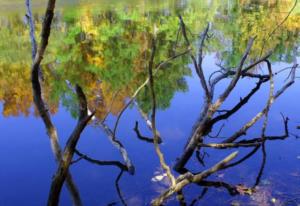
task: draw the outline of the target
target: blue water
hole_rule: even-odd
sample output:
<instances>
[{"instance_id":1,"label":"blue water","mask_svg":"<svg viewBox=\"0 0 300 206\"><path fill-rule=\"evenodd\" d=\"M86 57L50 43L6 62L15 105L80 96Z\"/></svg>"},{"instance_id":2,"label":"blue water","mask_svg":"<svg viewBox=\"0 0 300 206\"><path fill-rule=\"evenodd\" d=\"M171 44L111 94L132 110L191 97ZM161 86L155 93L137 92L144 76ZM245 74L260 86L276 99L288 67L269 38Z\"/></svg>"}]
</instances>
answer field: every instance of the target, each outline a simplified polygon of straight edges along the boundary
<instances>
[{"instance_id":1,"label":"blue water","mask_svg":"<svg viewBox=\"0 0 300 206\"><path fill-rule=\"evenodd\" d=\"M48 139L41 118L31 116L6 117L0 116L0 128L1 132L0 145L1 168L0 173L0 205L45 205L52 176L56 168L56 164L52 155ZM127 150L132 161L136 168L136 173L133 177L125 173L120 180L120 187L125 200L128 205L148 205L166 186L162 183L150 181L156 171L161 171L158 159L151 144L138 140L133 130L135 120L139 120L141 131L147 135L151 136L151 132L147 128L137 109L134 107L126 111L120 122L117 136ZM176 93L168 109L157 112L157 126L164 141L161 147L167 161L171 166L176 158L180 155L187 138L191 134L192 126L200 115L203 94L197 77L193 71L193 77L186 77L190 89L185 93ZM283 199L282 193L293 194L299 192L300 177L299 140L292 136L285 141L266 142L267 160L264 172L262 177L263 183L261 187L271 187L271 198ZM113 202L121 204L117 194L114 182L119 173L119 169L113 167L93 165L82 160L71 166L71 172L78 187L85 205L106 205ZM290 118L289 131L294 134L299 134L295 127L300 123L297 97L299 93L299 83L297 82L271 106L267 134L274 135L283 133L283 125L280 112ZM83 133L77 148L82 152L101 160L121 160L119 153L111 144L108 139L100 128L89 125ZM260 149L255 155L242 164L219 173L223 179L232 184L243 184L251 186L254 182L261 163L262 155ZM268 92L268 84L265 85L242 110L225 121L225 127L220 136L230 135L246 122L264 106ZM199 201L199 205L229 205L233 200L252 201L248 196L232 197L223 189L210 188L203 199ZM53 121L57 127L62 146L65 142L76 122L64 108L60 107L58 112L53 116ZM223 107L228 108L249 90L250 80L245 79L238 84L237 88ZM223 150L205 149L209 156L205 159L208 166L212 165L223 158L233 150ZM189 186L186 191L186 201L190 201L202 192L200 186ZM259 137L261 120L249 132L247 137ZM61 205L71 205L68 192L64 189L61 196ZM188 166L198 171L204 168L193 158ZM277 84L282 83L287 74L283 74L275 78ZM211 57L207 57L204 65L211 69ZM115 118L110 115L108 123L112 126ZM251 149L240 149L240 156ZM286 64L275 64L275 67L282 68ZM173 206L178 204L174 200L168 203ZM219 179L216 174L208 179ZM215 126L216 133L221 124ZM224 81L217 91L221 91Z\"/></svg>"}]
</instances>

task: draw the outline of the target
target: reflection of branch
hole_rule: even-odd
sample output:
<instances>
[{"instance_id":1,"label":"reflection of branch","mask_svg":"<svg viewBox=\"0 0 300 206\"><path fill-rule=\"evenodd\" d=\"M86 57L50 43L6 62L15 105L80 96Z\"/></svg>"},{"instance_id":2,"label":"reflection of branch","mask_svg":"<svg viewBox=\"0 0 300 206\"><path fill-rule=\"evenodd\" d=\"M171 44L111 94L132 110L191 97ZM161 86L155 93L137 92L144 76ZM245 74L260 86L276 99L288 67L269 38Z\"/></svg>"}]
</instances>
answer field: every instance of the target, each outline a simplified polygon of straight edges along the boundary
<instances>
[{"instance_id":1,"label":"reflection of branch","mask_svg":"<svg viewBox=\"0 0 300 206\"><path fill-rule=\"evenodd\" d=\"M115 136L119 122L123 114L131 104L132 104L136 97L143 88L147 85L149 81L149 76L137 89L134 93L130 98L129 102L124 106L117 117L117 118L113 131L114 136ZM155 70L153 72L154 77L155 75L159 70L162 67L169 62L173 60L186 54L191 50L189 49L185 50L185 51L175 55L169 58L164 61L161 62L155 66Z\"/></svg>"},{"instance_id":2,"label":"reflection of branch","mask_svg":"<svg viewBox=\"0 0 300 206\"><path fill-rule=\"evenodd\" d=\"M26 3L27 12L26 16L28 20L30 32L30 36L32 48L32 59L33 61L37 52L37 44L35 36L35 29L34 22L31 9L31 2L30 0L26 0L25 5Z\"/></svg>"},{"instance_id":3,"label":"reflection of branch","mask_svg":"<svg viewBox=\"0 0 300 206\"><path fill-rule=\"evenodd\" d=\"M121 179L124 172L125 171L121 169L120 172L117 177L115 181L115 185L117 192L118 195L120 200L119 201L115 201L108 204L107 206L119 205L118 204L118 202L122 203L125 206L127 206L126 200L123 196L119 183Z\"/></svg>"},{"instance_id":4,"label":"reflection of branch","mask_svg":"<svg viewBox=\"0 0 300 206\"><path fill-rule=\"evenodd\" d=\"M141 134L138 127L138 122L137 120L135 124L134 131L135 131L138 138L139 139L146 142L150 143L154 143L154 139L152 138L146 137ZM161 138L158 138L158 144L161 144L162 142Z\"/></svg>"},{"instance_id":5,"label":"reflection of branch","mask_svg":"<svg viewBox=\"0 0 300 206\"><path fill-rule=\"evenodd\" d=\"M225 113L214 118L211 122L214 124L219 121L222 120L227 119L233 114L239 110L242 106L246 104L249 100L260 88L263 83L269 79L269 78L267 79L260 79L256 84L256 85L250 92L246 97L240 99L240 101L230 110L229 110Z\"/></svg>"},{"instance_id":6,"label":"reflection of branch","mask_svg":"<svg viewBox=\"0 0 300 206\"><path fill-rule=\"evenodd\" d=\"M242 74L242 70L245 62L250 52L250 50L253 44L254 40L255 39L251 38L248 43L247 47L244 53L242 58L241 59L239 66L238 66L234 76L231 81L227 87L224 91L216 101L213 106L214 111L216 111L215 107L216 108L219 108L221 104L222 104L232 91L236 85Z\"/></svg>"},{"instance_id":7,"label":"reflection of branch","mask_svg":"<svg viewBox=\"0 0 300 206\"><path fill-rule=\"evenodd\" d=\"M152 205L154 206L158 206L160 205L176 192L180 191L186 186L191 183L198 183L212 174L218 171L223 169L226 165L229 162L237 156L238 152L234 152L212 167L200 173L194 175L190 173L187 173L178 177L176 180L176 184L172 186L164 192L159 197L152 201Z\"/></svg>"},{"instance_id":8,"label":"reflection of branch","mask_svg":"<svg viewBox=\"0 0 300 206\"><path fill-rule=\"evenodd\" d=\"M178 201L180 206L187 206L184 195L183 191L182 190L178 192L177 191L177 196L176 197Z\"/></svg>"},{"instance_id":9,"label":"reflection of branch","mask_svg":"<svg viewBox=\"0 0 300 206\"><path fill-rule=\"evenodd\" d=\"M235 195L239 194L239 193L236 188L236 186L231 185L225 182L219 181L213 182L215 181L207 181L205 180L200 182L199 181L198 185L208 187L215 187L217 188L222 187L226 189L229 193L231 195Z\"/></svg>"},{"instance_id":10,"label":"reflection of branch","mask_svg":"<svg viewBox=\"0 0 300 206\"><path fill-rule=\"evenodd\" d=\"M104 117L101 121L103 124L105 122L109 114L110 114L113 107L113 105L115 101L115 100L117 97L120 91L121 90L117 90L113 95L111 101L111 103Z\"/></svg>"},{"instance_id":11,"label":"reflection of branch","mask_svg":"<svg viewBox=\"0 0 300 206\"><path fill-rule=\"evenodd\" d=\"M125 148L121 142L113 135L113 133L109 127L104 123L105 119L104 118L101 122L97 122L97 125L101 126L107 136L111 142L119 151L126 165L121 164L123 163L118 164L119 162L116 164L122 169L129 172L132 176L135 172L135 168L131 161ZM91 161L95 163L95 161L97 162L97 160L93 160L94 159L89 158L86 156L81 155L81 159L82 158L85 157L84 159ZM108 164L112 163L115 164L113 161L109 161ZM98 161L98 163L103 165L103 162ZM116 93L115 93L114 97L118 94ZM80 154L78 154L79 155L80 157ZM126 168L121 168L124 167ZM113 102L112 103L113 105Z\"/></svg>"},{"instance_id":12,"label":"reflection of branch","mask_svg":"<svg viewBox=\"0 0 300 206\"><path fill-rule=\"evenodd\" d=\"M277 25L276 26L268 35L267 40L266 38L263 42L262 48L260 54L261 55L262 55L266 42L268 42L271 37L279 27L283 24L284 24L291 14L296 7L297 5L298 0L295 0L293 7L292 7L285 18Z\"/></svg>"},{"instance_id":13,"label":"reflection of branch","mask_svg":"<svg viewBox=\"0 0 300 206\"><path fill-rule=\"evenodd\" d=\"M118 161L107 161L97 160L92 158L87 155L82 153L77 150L75 150L75 154L79 156L79 157L78 161L75 162L78 162L79 160L83 159L91 163L101 166L115 166L121 169L122 170L126 170L124 171L128 170L126 166L127 165L125 165ZM74 161L71 163L75 163Z\"/></svg>"},{"instance_id":14,"label":"reflection of branch","mask_svg":"<svg viewBox=\"0 0 300 206\"><path fill-rule=\"evenodd\" d=\"M265 76L263 75L258 75L250 73L249 74L249 70L253 68L267 59L271 56L272 52L268 52L267 54L254 62L247 66L242 70L241 77L249 77L258 78L262 78ZM210 81L211 92L213 96L214 92L214 89L217 84L218 83L222 80L227 78L232 75L235 75L236 73L237 72L231 69L229 69L225 71L227 72L223 72ZM264 77L268 77L268 74L267 76Z\"/></svg>"},{"instance_id":15,"label":"reflection of branch","mask_svg":"<svg viewBox=\"0 0 300 206\"><path fill-rule=\"evenodd\" d=\"M191 206L193 206L207 194L208 190L208 189L206 186L202 191L200 195L196 198L193 200L192 201L190 205Z\"/></svg>"},{"instance_id":16,"label":"reflection of branch","mask_svg":"<svg viewBox=\"0 0 300 206\"><path fill-rule=\"evenodd\" d=\"M256 147L251 151L239 160L236 160L238 161L232 163L225 166L224 169L225 169L236 166L236 165L240 164L248 159L257 152L260 147L260 145Z\"/></svg>"},{"instance_id":17,"label":"reflection of branch","mask_svg":"<svg viewBox=\"0 0 300 206\"><path fill-rule=\"evenodd\" d=\"M136 105L138 110L145 122L149 129L152 131L153 127L152 129L152 124L151 120L149 120L148 116L139 106L135 100L135 105ZM161 139L159 131L157 131L158 137L159 137L159 141L163 142L162 141L162 139Z\"/></svg>"},{"instance_id":18,"label":"reflection of branch","mask_svg":"<svg viewBox=\"0 0 300 206\"><path fill-rule=\"evenodd\" d=\"M198 145L201 147L209 147L217 149L238 148L236 147L256 147L261 145L266 141L271 140L269 141L276 140L283 140L290 136L289 135L288 124L289 118L287 118L283 117L284 129L284 133L283 135L273 136L267 136L263 134L262 135L261 137L247 140L240 140L242 141L231 143L233 142L225 143L212 143L206 144L202 143Z\"/></svg>"},{"instance_id":19,"label":"reflection of branch","mask_svg":"<svg viewBox=\"0 0 300 206\"><path fill-rule=\"evenodd\" d=\"M266 153L265 146L265 142L263 142L262 146L262 150L263 156L262 163L260 169L258 173L258 177L257 175L255 183L252 188L254 189L257 185L259 185L265 166L266 162L266 156L267 158Z\"/></svg>"},{"instance_id":20,"label":"reflection of branch","mask_svg":"<svg viewBox=\"0 0 300 206\"><path fill-rule=\"evenodd\" d=\"M208 103L211 101L211 95L208 88L203 71L202 65L203 57L202 55L203 53L204 42L207 36L209 25L207 25L207 26L202 34L200 38L200 43L199 50L198 61L197 63L196 59L192 53L190 51L190 56L191 58L197 74L199 77L201 84L201 85L205 92L206 99ZM186 30L186 26L183 20L182 16L179 15L179 19L182 33L186 43L187 47L191 47L190 42L187 35Z\"/></svg>"},{"instance_id":21,"label":"reflection of branch","mask_svg":"<svg viewBox=\"0 0 300 206\"><path fill-rule=\"evenodd\" d=\"M122 194L122 192L119 185L119 182L123 174L124 170L121 170L115 181L115 184L118 195L121 201L124 206L127 206L127 203L126 203L124 198Z\"/></svg>"}]
</instances>

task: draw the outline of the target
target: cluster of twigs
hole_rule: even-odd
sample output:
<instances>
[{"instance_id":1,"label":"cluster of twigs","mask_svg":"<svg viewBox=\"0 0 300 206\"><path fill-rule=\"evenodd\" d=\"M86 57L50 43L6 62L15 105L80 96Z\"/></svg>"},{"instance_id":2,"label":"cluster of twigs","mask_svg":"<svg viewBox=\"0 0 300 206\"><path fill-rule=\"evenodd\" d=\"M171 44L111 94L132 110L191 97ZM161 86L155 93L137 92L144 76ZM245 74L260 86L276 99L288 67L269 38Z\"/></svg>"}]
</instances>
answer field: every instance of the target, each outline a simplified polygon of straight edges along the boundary
<instances>
[{"instance_id":1,"label":"cluster of twigs","mask_svg":"<svg viewBox=\"0 0 300 206\"><path fill-rule=\"evenodd\" d=\"M267 136L265 133L267 127L268 115L270 108L274 101L279 97L294 83L296 71L298 65L295 58L294 64L290 69L289 79L281 88L274 92L274 82L273 77L279 73L273 73L271 64L268 59L273 52L268 52L266 55L247 65L245 65L255 39L253 38L248 41L247 47L239 63L235 69L227 69L220 65L219 66L221 69L211 74L208 81L205 78L202 66L203 58L203 50L206 38L208 38L209 24L200 35L198 53L198 59L190 52L190 56L194 67L199 78L204 94L204 104L202 107L202 111L191 136L188 141L181 156L177 160L174 167L176 171L183 174L176 179L176 184L173 185L152 202L153 205L162 205L172 194L176 194L185 186L190 183L196 183L200 184L206 177L207 171L211 171L215 172L239 164L247 159L251 156L261 147L263 152L263 163L261 168L255 185L257 185L261 177L266 159L265 142L269 140L283 140L289 136L288 125L288 119L282 115L284 126L284 134L279 136ZM266 82L270 82L270 87L269 96L267 101L265 107L237 131L221 142L211 143L205 143L206 137L211 137L210 133L217 122L228 119L242 108L259 90L261 85ZM238 154L234 153L220 162L223 164L217 164L211 168L202 172L195 174L191 174L185 166L196 149L198 154L200 149L207 147L221 149L247 147L252 147L255 149L235 163L226 164ZM239 80L245 77L257 80L256 86L230 110L220 110L224 102L230 95L236 86ZM246 136L248 130L264 116L265 118L262 128L261 136L256 138L239 140L242 136ZM221 93L216 99L214 91L216 86L220 81L228 78L232 78L230 82ZM179 17L181 33L185 41L187 48L191 47L190 41L187 35L187 29L182 17ZM266 62L269 75L254 73L250 70L264 62ZM220 133L219 130L216 140Z\"/></svg>"}]
</instances>

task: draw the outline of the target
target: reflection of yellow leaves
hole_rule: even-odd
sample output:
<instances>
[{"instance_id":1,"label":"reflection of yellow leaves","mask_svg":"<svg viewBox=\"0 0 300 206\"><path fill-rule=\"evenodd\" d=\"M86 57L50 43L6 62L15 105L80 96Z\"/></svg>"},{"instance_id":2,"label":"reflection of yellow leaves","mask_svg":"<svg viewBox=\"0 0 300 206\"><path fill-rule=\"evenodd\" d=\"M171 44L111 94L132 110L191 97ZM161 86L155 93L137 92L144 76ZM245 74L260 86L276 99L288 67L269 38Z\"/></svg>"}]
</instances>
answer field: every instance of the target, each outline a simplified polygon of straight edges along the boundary
<instances>
[{"instance_id":1,"label":"reflection of yellow leaves","mask_svg":"<svg viewBox=\"0 0 300 206\"><path fill-rule=\"evenodd\" d=\"M102 66L104 62L103 58L102 58L98 56L92 56L89 54L87 54L87 62L96 66Z\"/></svg>"},{"instance_id":2,"label":"reflection of yellow leaves","mask_svg":"<svg viewBox=\"0 0 300 206\"><path fill-rule=\"evenodd\" d=\"M95 28L98 28L94 26L94 22L92 16L92 15L88 9L85 13L85 15L81 16L80 23L81 26L83 31L88 34L97 35L97 29Z\"/></svg>"},{"instance_id":3,"label":"reflection of yellow leaves","mask_svg":"<svg viewBox=\"0 0 300 206\"><path fill-rule=\"evenodd\" d=\"M0 80L0 89L1 87L0 99L3 103L3 116L9 116L11 115L16 116L22 114L22 113L28 116L32 101L32 97L30 81L30 66L23 63L22 64L18 63L12 63L10 64L0 64L0 74L2 74Z\"/></svg>"}]
</instances>

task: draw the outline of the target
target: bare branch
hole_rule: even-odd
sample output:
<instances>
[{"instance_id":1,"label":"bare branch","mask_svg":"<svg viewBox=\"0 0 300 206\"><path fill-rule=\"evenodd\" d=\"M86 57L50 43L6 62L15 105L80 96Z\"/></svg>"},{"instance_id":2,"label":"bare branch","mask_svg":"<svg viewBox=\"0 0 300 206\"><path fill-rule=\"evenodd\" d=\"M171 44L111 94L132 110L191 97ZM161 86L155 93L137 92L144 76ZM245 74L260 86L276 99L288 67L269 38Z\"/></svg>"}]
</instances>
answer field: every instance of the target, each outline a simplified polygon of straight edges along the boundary
<instances>
[{"instance_id":1,"label":"bare branch","mask_svg":"<svg viewBox=\"0 0 300 206\"><path fill-rule=\"evenodd\" d=\"M52 181L52 182L48 198L48 206L54 206L58 205L59 201L60 192L67 175L68 170L74 155L77 144L80 138L82 132L90 120L94 115L95 114L94 112L90 115L87 114L87 102L84 94L81 88L77 85L76 86L76 90L77 96L79 103L79 118L77 124L69 138L64 149L62 160L61 160L57 170Z\"/></svg>"},{"instance_id":2,"label":"bare branch","mask_svg":"<svg viewBox=\"0 0 300 206\"><path fill-rule=\"evenodd\" d=\"M154 144L155 150L159 158L160 163L162 167L166 172L167 175L170 180L172 185L176 184L175 183L175 178L172 174L170 167L166 164L163 154L160 149L159 145L159 141L160 137L159 138L158 133L156 127L156 96L154 88L154 84L153 69L154 61L156 50L156 43L155 39L152 39L152 47L151 56L148 67L149 82L151 95L152 105L151 121L152 125L152 129Z\"/></svg>"},{"instance_id":3,"label":"bare branch","mask_svg":"<svg viewBox=\"0 0 300 206\"><path fill-rule=\"evenodd\" d=\"M172 186L164 192L157 198L153 200L151 204L154 206L159 206L175 193L179 192L180 191L186 186L191 183L199 183L204 179L218 171L223 169L226 165L229 162L237 156L238 152L234 152L212 167L198 174L194 175L190 173L187 173L183 175L178 177L176 180L176 184Z\"/></svg>"},{"instance_id":4,"label":"bare branch","mask_svg":"<svg viewBox=\"0 0 300 206\"><path fill-rule=\"evenodd\" d=\"M57 163L61 162L62 158L62 152L59 144L58 139L57 131L51 120L51 118L45 103L42 97L42 91L41 86L39 81L40 65L41 62L48 43L49 35L50 37L51 23L53 18L55 5L55 0L49 0L47 8L45 14L45 18L42 26L42 30L40 46L39 49L35 37L35 32L33 18L31 8L30 0L26 0L27 15L29 22L31 43L32 45L32 59L33 61L31 74L31 78L33 93L33 97L35 105L37 108L47 130L48 135L51 143L52 150L54 154ZM72 200L74 205L78 206L82 205L78 189L74 183L71 175L67 169L66 174L66 179L67 187L71 195Z\"/></svg>"},{"instance_id":5,"label":"bare branch","mask_svg":"<svg viewBox=\"0 0 300 206\"><path fill-rule=\"evenodd\" d=\"M192 53L190 51L190 56L191 58L197 74L198 74L203 90L204 88L207 103L210 103L211 99L211 95L209 89L208 89L204 74L203 73L202 64L203 58L202 53L203 55L203 48L205 39L206 39L209 27L209 25L208 24L204 31L200 37L200 41L199 52L198 61L197 63L196 59ZM191 47L190 42L187 35L186 30L186 26L183 20L182 16L179 15L180 24L183 36L185 40L185 42L188 48L190 48Z\"/></svg>"}]
</instances>

